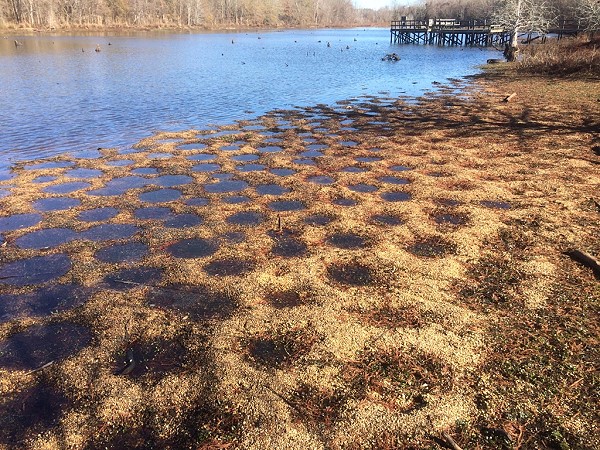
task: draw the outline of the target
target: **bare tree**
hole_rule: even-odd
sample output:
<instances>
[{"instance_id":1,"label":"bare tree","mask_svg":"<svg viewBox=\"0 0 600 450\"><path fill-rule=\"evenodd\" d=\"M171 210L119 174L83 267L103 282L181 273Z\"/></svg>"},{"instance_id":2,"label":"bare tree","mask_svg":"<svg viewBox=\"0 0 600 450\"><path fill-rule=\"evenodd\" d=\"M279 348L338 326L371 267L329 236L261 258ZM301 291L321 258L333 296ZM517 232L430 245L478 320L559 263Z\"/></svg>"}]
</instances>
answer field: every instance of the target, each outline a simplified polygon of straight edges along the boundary
<instances>
[{"instance_id":1,"label":"bare tree","mask_svg":"<svg viewBox=\"0 0 600 450\"><path fill-rule=\"evenodd\" d=\"M19 0L9 0L12 15L16 23L21 23L23 19L23 5L21 1Z\"/></svg>"},{"instance_id":2,"label":"bare tree","mask_svg":"<svg viewBox=\"0 0 600 450\"><path fill-rule=\"evenodd\" d=\"M600 0L578 0L576 7L576 13L578 18L582 21L585 26L587 31L594 32L600 30Z\"/></svg>"},{"instance_id":3,"label":"bare tree","mask_svg":"<svg viewBox=\"0 0 600 450\"><path fill-rule=\"evenodd\" d=\"M138 27L151 26L186 26L216 28L224 26L282 26L347 25L358 22L359 16L351 0L0 0L0 26L17 25L40 27L62 27L94 25L99 26L117 26L121 25Z\"/></svg>"},{"instance_id":4,"label":"bare tree","mask_svg":"<svg viewBox=\"0 0 600 450\"><path fill-rule=\"evenodd\" d=\"M518 37L519 33L545 33L551 24L555 19L555 14L549 0L501 0L493 14L493 20L510 32L511 37L510 41L505 50L505 56L508 61L515 61L518 49Z\"/></svg>"}]
</instances>

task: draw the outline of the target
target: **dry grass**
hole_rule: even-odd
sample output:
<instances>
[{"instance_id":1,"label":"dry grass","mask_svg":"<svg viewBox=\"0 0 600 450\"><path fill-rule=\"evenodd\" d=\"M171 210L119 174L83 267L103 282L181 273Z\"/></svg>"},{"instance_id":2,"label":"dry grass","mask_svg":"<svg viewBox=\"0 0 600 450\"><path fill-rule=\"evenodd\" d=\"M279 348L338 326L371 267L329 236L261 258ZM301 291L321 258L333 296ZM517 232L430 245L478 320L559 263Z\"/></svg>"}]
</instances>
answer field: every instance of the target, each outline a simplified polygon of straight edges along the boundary
<instances>
[{"instance_id":1,"label":"dry grass","mask_svg":"<svg viewBox=\"0 0 600 450\"><path fill-rule=\"evenodd\" d=\"M427 404L427 397L443 390L450 390L454 381L452 369L436 357L421 353L415 348L400 349L396 348L388 350L368 350L360 354L358 360L349 363L345 373L352 391L360 398L365 398L385 404L389 409L407 413L413 410L424 408Z\"/></svg>"},{"instance_id":2,"label":"dry grass","mask_svg":"<svg viewBox=\"0 0 600 450\"><path fill-rule=\"evenodd\" d=\"M523 46L524 54L518 65L519 72L552 75L589 75L597 78L600 73L600 37L583 36L578 38L560 40L538 45Z\"/></svg>"},{"instance_id":3,"label":"dry grass","mask_svg":"<svg viewBox=\"0 0 600 450\"><path fill-rule=\"evenodd\" d=\"M412 103L364 98L332 108L320 106L301 111L276 111L255 121L226 127L236 135L197 132L163 133L138 143L136 153L125 155L106 149L99 160L55 159L60 162L103 171L85 187L66 195L80 202L67 210L44 212L41 222L5 232L0 253L0 448L240 448L331 449L441 448L445 431L463 448L599 448L599 287L592 271L570 260L563 252L571 247L600 255L598 211L600 87L588 79L521 78L518 72L494 72L467 85L458 81ZM35 212L34 201L62 197L45 189L67 182L69 168L16 169L13 178L2 183L12 194L1 199L2 217ZM82 221L79 213L100 207L115 208L115 215L103 223L136 225L133 236L106 240L75 239L42 249L22 248L22 236L54 226L83 234L98 224ZM194 170L198 162L187 158L211 152L219 173L235 172L234 156L257 153L259 165L295 171L282 177L265 170L235 173L235 179L249 183L239 192L225 195L204 189L215 181L213 174ZM16 284L11 264L33 256L67 254L72 264L39 286ZM139 196L158 189L165 174L190 176L178 187L181 198L150 205ZM66 322L73 331L69 349L57 342L45 349L39 340L6 356L20 338L31 335L57 336ZM112 196L90 196L87 192L113 185L114 179L136 175L147 181ZM162 210L138 211L145 207L170 207L170 214L193 214L202 220L190 227L169 227ZM132 259L102 260L111 245L135 242L142 253ZM312 142L324 145L315 166L293 162ZM58 284L65 298L45 310L37 302ZM260 195L254 187L272 183L284 188L279 196ZM273 200L290 201L298 210L273 210ZM411 198L387 202L381 193L409 193ZM243 212L253 212L245 225L229 218ZM312 182L314 175L334 178L328 185ZM259 153L264 145L281 146L281 152ZM150 167L160 173L137 175L132 170ZM41 175L57 176L57 180L35 183ZM203 144L203 149L181 149L181 144ZM518 94L509 104L501 101L511 91ZM409 184L393 183L389 177L406 178ZM240 141L240 147L223 151L221 147ZM55 363L34 372L50 359ZM130 165L113 165L128 158Z\"/></svg>"}]
</instances>

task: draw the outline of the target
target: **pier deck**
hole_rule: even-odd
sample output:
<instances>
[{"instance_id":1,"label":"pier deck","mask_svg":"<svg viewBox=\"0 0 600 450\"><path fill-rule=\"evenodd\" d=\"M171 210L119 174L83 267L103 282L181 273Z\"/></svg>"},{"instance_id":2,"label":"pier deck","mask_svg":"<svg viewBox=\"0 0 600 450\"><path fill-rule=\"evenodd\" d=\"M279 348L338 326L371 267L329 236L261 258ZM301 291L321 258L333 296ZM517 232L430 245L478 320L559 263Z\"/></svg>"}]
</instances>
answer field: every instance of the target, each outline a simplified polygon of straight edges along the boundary
<instances>
[{"instance_id":1,"label":"pier deck","mask_svg":"<svg viewBox=\"0 0 600 450\"><path fill-rule=\"evenodd\" d=\"M407 20L392 20L390 44L431 44L455 46L502 46L510 40L510 32L486 19L475 19L469 20L447 19ZM525 44L540 38L544 42L546 35L553 35L560 39L567 36L575 36L585 31L584 25L579 21L571 19L561 19L544 34L540 34L526 31L518 33L520 37L526 37Z\"/></svg>"},{"instance_id":2,"label":"pier deck","mask_svg":"<svg viewBox=\"0 0 600 450\"><path fill-rule=\"evenodd\" d=\"M464 21L453 19L431 19L427 20L404 20L392 21L390 44L428 44L466 46L479 46L484 47L494 45L503 45L509 40L509 33L501 27L492 23L488 20L470 20Z\"/></svg>"}]
</instances>

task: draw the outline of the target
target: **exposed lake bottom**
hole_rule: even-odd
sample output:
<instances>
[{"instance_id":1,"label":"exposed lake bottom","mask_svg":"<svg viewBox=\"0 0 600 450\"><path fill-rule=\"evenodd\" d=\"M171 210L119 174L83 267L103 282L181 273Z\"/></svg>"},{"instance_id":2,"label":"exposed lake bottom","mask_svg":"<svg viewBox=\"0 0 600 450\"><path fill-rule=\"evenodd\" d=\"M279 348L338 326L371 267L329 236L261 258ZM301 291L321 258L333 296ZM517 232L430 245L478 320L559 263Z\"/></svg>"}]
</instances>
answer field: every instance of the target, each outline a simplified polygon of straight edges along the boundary
<instances>
[{"instance_id":1,"label":"exposed lake bottom","mask_svg":"<svg viewBox=\"0 0 600 450\"><path fill-rule=\"evenodd\" d=\"M584 181L593 164L547 152L555 144L536 122L530 128L508 120L499 94L456 81L420 98L363 97L334 104L282 110L208 129L159 132L128 147L102 148L94 158L67 154L16 163L1 180L0 246L0 375L10 398L0 406L0 443L10 445L29 440L38 448L61 439L79 439L83 447L131 448L142 442L151 447L196 448L205 445L254 445L258 448L360 448L374 442L390 447L413 438L419 444L427 443L432 416L441 430L461 417L477 418L479 375L489 350L490 309L499 316L510 302L522 301L521 288L534 300L549 290L550 260L531 266L528 250L553 239L565 228L548 226L563 213L580 224L593 213L573 206L576 191L594 192L591 183L556 190L555 181L575 176ZM577 135L565 136L565 146L583 154L588 150ZM543 108L530 120L550 124L554 108ZM19 411L19 422L8 420L10 410ZM558 201L545 201L551 191ZM527 139L527 151L518 145Z\"/></svg>"}]
</instances>

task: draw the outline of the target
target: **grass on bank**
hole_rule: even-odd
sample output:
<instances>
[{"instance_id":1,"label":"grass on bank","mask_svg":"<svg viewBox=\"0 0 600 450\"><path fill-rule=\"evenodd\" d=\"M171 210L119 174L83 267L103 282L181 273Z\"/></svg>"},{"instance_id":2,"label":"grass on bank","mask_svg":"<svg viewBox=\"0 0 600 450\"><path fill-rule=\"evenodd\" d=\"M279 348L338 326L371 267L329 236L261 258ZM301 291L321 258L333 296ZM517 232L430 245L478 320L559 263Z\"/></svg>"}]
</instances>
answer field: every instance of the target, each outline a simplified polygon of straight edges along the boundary
<instances>
[{"instance_id":1,"label":"grass on bank","mask_svg":"<svg viewBox=\"0 0 600 450\"><path fill-rule=\"evenodd\" d=\"M586 75L600 77L600 35L593 36L586 35L573 39L565 39L549 41L543 44L535 44L522 46L523 55L517 66L520 72L551 75Z\"/></svg>"}]
</instances>

